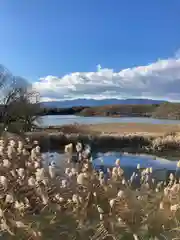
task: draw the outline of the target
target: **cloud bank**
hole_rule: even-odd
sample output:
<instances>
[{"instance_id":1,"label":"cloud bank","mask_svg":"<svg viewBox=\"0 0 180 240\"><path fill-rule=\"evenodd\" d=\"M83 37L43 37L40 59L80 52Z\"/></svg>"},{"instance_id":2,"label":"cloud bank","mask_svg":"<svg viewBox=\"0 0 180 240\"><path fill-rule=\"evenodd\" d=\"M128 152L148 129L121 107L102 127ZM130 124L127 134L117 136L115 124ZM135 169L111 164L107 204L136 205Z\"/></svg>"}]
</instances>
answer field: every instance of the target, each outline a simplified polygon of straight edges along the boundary
<instances>
[{"instance_id":1,"label":"cloud bank","mask_svg":"<svg viewBox=\"0 0 180 240\"><path fill-rule=\"evenodd\" d=\"M39 81L34 83L34 87L39 91L43 100L51 101L52 100L61 100L81 98L91 98L95 99L112 98L116 98L120 99L127 98L142 98L163 99L173 101L180 101L180 54L177 54L176 57L157 61L146 66L140 66L124 69L116 73L113 69L103 68L98 64L96 72L77 72L66 75L62 77L52 76L48 76L40 78Z\"/></svg>"}]
</instances>

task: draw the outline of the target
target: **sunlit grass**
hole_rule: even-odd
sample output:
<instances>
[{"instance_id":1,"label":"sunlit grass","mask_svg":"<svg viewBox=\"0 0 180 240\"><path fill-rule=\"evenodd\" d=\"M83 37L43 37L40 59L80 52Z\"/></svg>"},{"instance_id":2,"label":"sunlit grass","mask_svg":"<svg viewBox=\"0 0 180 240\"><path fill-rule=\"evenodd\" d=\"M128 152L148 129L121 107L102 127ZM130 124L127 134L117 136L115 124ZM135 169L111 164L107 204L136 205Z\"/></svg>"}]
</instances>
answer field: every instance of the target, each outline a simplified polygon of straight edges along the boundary
<instances>
[{"instance_id":1,"label":"sunlit grass","mask_svg":"<svg viewBox=\"0 0 180 240\"><path fill-rule=\"evenodd\" d=\"M68 170L60 177L56 171L56 168L52 165L48 168L44 170L42 156L36 142L34 149L30 153L26 151L24 142L16 140L6 142L0 141L0 204L1 232L3 239L75 239L83 240L86 239L96 240L107 239L140 239L175 239L179 236L180 224L180 184L171 178L169 185L163 183L152 186L142 181L140 189L138 191L132 188L132 183L124 179L119 166L110 173L108 181L106 183L103 173L98 173L92 168L90 160L85 158L82 164L74 168L71 163L67 163ZM67 154L72 151L73 144L66 150L67 157L71 158L71 154ZM55 178L52 173L55 170Z\"/></svg>"}]
</instances>

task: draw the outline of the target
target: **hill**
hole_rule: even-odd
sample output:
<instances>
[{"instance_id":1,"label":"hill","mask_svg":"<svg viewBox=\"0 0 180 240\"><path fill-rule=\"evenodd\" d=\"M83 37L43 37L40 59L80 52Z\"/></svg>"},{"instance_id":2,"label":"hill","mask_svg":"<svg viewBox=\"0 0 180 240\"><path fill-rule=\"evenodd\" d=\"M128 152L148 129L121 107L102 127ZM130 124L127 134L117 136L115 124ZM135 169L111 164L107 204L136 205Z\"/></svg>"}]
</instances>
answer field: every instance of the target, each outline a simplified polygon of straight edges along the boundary
<instances>
[{"instance_id":1,"label":"hill","mask_svg":"<svg viewBox=\"0 0 180 240\"><path fill-rule=\"evenodd\" d=\"M81 116L101 116L122 117L149 117L165 119L170 119L179 120L180 118L180 103L170 103L167 102L159 104L129 105L110 105L95 107L91 107L83 109L80 113Z\"/></svg>"},{"instance_id":2,"label":"hill","mask_svg":"<svg viewBox=\"0 0 180 240\"><path fill-rule=\"evenodd\" d=\"M153 114L159 106L159 104L155 104L133 105L129 105L118 104L114 105L108 105L95 107L91 107L83 109L80 113L81 116L101 116L124 117L128 116L135 117L150 117L152 116L152 112Z\"/></svg>"},{"instance_id":3,"label":"hill","mask_svg":"<svg viewBox=\"0 0 180 240\"><path fill-rule=\"evenodd\" d=\"M115 99L111 98L113 99L94 100L96 99L81 99L69 100L61 101L43 102L41 103L42 107L47 108L67 108L83 106L82 107L88 106L91 107L109 105L115 105L119 104L128 105L134 105L153 104L159 104L164 102L166 101L147 99Z\"/></svg>"}]
</instances>

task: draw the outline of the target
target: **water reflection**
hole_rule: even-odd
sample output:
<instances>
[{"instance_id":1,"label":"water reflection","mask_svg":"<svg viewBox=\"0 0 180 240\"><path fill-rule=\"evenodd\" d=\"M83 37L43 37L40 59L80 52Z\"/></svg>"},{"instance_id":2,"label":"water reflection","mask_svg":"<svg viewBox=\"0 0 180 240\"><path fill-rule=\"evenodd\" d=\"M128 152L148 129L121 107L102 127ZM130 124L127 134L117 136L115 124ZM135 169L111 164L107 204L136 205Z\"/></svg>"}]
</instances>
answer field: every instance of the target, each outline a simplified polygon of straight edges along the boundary
<instances>
[{"instance_id":1,"label":"water reflection","mask_svg":"<svg viewBox=\"0 0 180 240\"><path fill-rule=\"evenodd\" d=\"M123 154L116 152L109 152L105 153L98 153L95 155L94 164L95 165L97 166L102 164L102 159L105 166L114 166L116 158L120 158L122 167L136 167L138 163L139 164L140 164L142 168L152 167L155 169L160 169L165 168L171 170L175 170L176 168L177 161L170 161L166 159L160 158L154 156L142 155L136 155L123 153Z\"/></svg>"},{"instance_id":2,"label":"water reflection","mask_svg":"<svg viewBox=\"0 0 180 240\"><path fill-rule=\"evenodd\" d=\"M126 177L127 177L128 180L137 167L138 163L142 169L152 167L153 171L153 177L157 179L158 180L165 180L167 176L168 176L170 172L175 172L177 164L177 161L169 161L169 160L148 155L139 155L123 154L116 152L108 152L104 154L102 153L97 153L93 162L94 167L97 169L104 167L106 168L109 167L114 167L116 159L120 159L120 163L121 167L124 171Z\"/></svg>"},{"instance_id":3,"label":"water reflection","mask_svg":"<svg viewBox=\"0 0 180 240\"><path fill-rule=\"evenodd\" d=\"M107 167L111 167L115 166L115 162L117 158L119 158L121 163L121 167L124 168L129 168L135 169L138 163L143 168L151 167L155 170L166 169L171 171L175 171L176 169L177 161L169 161L169 160L148 155L136 155L123 153L113 152L108 152L106 153L99 153L93 154L93 163L94 167L97 167L103 165ZM58 167L60 167L64 166L65 162L65 155L64 153L56 152L47 152L49 153L44 153L42 154L46 164L50 163L50 162L54 161Z\"/></svg>"},{"instance_id":4,"label":"water reflection","mask_svg":"<svg viewBox=\"0 0 180 240\"><path fill-rule=\"evenodd\" d=\"M44 152L46 153L42 153L42 156L44 161L44 165L47 167L50 163L54 162L56 166L56 169L57 167L60 171L62 168L62 171L65 163L65 157L64 153L52 152Z\"/></svg>"}]
</instances>

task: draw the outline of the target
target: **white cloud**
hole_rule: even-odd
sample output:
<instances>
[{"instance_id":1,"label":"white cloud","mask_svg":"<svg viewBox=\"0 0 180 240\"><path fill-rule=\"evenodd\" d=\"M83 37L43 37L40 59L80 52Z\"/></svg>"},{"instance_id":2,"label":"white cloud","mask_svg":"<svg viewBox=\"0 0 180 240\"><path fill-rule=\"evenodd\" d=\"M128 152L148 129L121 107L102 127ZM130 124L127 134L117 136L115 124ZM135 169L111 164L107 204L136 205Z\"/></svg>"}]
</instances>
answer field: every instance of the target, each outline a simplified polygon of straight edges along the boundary
<instances>
[{"instance_id":1,"label":"white cloud","mask_svg":"<svg viewBox=\"0 0 180 240\"><path fill-rule=\"evenodd\" d=\"M175 101L180 100L180 59L178 51L175 57L155 62L146 66L139 66L137 67L124 69L116 73L113 69L103 68L98 64L96 72L77 72L66 75L62 77L51 76L43 77L39 81L34 83L34 87L40 92L42 99L55 100L59 100L81 98L92 98L96 99L109 98L141 98L164 99Z\"/></svg>"}]
</instances>

